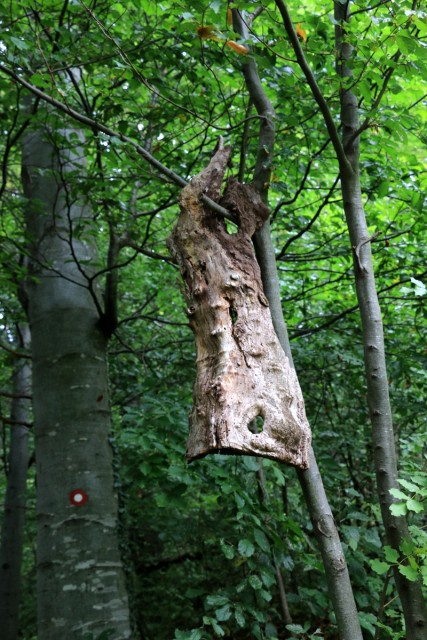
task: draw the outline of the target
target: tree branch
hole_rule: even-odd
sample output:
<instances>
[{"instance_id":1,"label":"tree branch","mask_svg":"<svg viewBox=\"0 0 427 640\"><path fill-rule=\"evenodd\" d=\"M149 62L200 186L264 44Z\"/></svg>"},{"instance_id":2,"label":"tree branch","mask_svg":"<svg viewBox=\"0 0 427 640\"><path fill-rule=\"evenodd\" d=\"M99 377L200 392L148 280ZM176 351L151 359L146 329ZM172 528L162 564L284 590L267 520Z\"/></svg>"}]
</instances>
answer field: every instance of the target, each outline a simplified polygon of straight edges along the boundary
<instances>
[{"instance_id":1,"label":"tree branch","mask_svg":"<svg viewBox=\"0 0 427 640\"><path fill-rule=\"evenodd\" d=\"M279 260L285 255L286 251L290 244L299 238L308 231L317 219L324 208L328 204L331 197L337 185L339 180L339 176L337 176L333 184L328 192L326 196L318 208L315 214L303 229L302 229L297 233L289 238L288 239L276 259Z\"/></svg>"},{"instance_id":2,"label":"tree branch","mask_svg":"<svg viewBox=\"0 0 427 640\"><path fill-rule=\"evenodd\" d=\"M344 149L337 129L325 98L306 59L290 17L286 3L282 0L275 0L278 8L283 20L284 25L297 59L299 65L306 78L308 84L317 103L322 114L338 160L341 170L353 171Z\"/></svg>"},{"instance_id":3,"label":"tree branch","mask_svg":"<svg viewBox=\"0 0 427 640\"><path fill-rule=\"evenodd\" d=\"M19 76L19 75L0 62L0 71L8 76L37 96L60 111L66 114L75 120L89 127L94 130L99 131L111 138L116 138L133 147L137 152L141 156L162 175L175 184L183 188L188 184L186 180L164 165L155 158L143 147L127 136L108 127L87 116L76 111L67 105L59 101ZM201 199L210 209L220 216L235 222L235 218L232 214L205 195L201 195Z\"/></svg>"}]
</instances>

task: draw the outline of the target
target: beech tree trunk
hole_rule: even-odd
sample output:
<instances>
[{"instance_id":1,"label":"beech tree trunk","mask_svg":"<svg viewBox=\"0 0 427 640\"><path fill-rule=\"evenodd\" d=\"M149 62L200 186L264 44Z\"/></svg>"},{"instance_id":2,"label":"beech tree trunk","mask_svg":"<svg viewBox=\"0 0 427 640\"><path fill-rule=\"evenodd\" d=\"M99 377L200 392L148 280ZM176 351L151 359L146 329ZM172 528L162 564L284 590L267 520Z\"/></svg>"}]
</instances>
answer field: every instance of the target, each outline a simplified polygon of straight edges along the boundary
<instances>
[{"instance_id":1,"label":"beech tree trunk","mask_svg":"<svg viewBox=\"0 0 427 640\"><path fill-rule=\"evenodd\" d=\"M397 488L397 460L385 357L383 322L376 288L370 238L363 205L359 171L359 137L358 133L360 125L357 97L350 90L342 90L340 95L341 105L342 143L352 170L341 165L341 184L344 208L352 247L356 289L361 317L369 412L372 426L372 436L378 495L388 545L399 551L402 543L410 538L406 518L393 516L390 509L393 499L390 493L390 488ZM395 566L394 577L404 613L408 640L425 640L427 631L427 612L420 582L407 580ZM335 3L336 34L337 52L337 71L343 78L352 74L346 64L352 53L352 49L344 40L344 24L349 18L349 4Z\"/></svg>"},{"instance_id":2,"label":"beech tree trunk","mask_svg":"<svg viewBox=\"0 0 427 640\"><path fill-rule=\"evenodd\" d=\"M234 182L229 185L221 202L236 214L239 230L233 235L228 234L224 223L203 204L200 196L204 194L215 200L219 199L222 180L231 150L226 148L217 151L207 168L181 192L181 215L169 241L171 251L181 267L191 327L195 335L197 350L197 371L187 451L189 461L213 452L249 454L278 459L303 468L307 468L310 436L302 395L296 375L280 345L273 327L268 302L264 294L259 270L250 238L269 213L254 188ZM258 421L259 429L254 433L251 426Z\"/></svg>"},{"instance_id":3,"label":"beech tree trunk","mask_svg":"<svg viewBox=\"0 0 427 640\"><path fill-rule=\"evenodd\" d=\"M37 487L37 560L38 640L71 640L76 638L104 636L115 640L131 637L125 580L119 550L117 527L117 504L115 495L111 448L109 444L110 412L106 354L107 338L100 327L100 302L93 278L98 264L91 211L76 195L75 183L85 172L83 149L84 140L80 131L60 129L60 118L54 113L47 113L48 127L39 120L24 138L22 166L24 192L28 200L26 215L29 250L31 254L29 275L27 283L28 313L31 328L33 365L33 399L35 428Z\"/></svg>"},{"instance_id":4,"label":"beech tree trunk","mask_svg":"<svg viewBox=\"0 0 427 640\"><path fill-rule=\"evenodd\" d=\"M29 435L31 380L31 365L29 359L20 359L15 363L13 378L13 394L11 416L7 485L3 517L0 553L0 615L2 640L19 640L19 612L21 600L21 578L24 530L26 507L26 490L29 455ZM30 340L28 325L20 324L17 328L16 348L23 351L29 348Z\"/></svg>"}]
</instances>

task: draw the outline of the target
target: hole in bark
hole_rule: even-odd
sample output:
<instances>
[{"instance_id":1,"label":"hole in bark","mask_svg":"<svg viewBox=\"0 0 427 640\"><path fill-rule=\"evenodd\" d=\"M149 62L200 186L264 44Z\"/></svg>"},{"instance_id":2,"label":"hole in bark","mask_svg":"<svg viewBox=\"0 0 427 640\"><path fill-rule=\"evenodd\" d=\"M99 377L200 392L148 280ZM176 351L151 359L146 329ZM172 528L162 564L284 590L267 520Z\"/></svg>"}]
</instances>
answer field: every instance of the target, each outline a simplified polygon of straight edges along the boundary
<instances>
[{"instance_id":1,"label":"hole in bark","mask_svg":"<svg viewBox=\"0 0 427 640\"><path fill-rule=\"evenodd\" d=\"M236 310L232 307L230 305L229 310L229 311L231 319L233 325L236 323L237 319L237 314Z\"/></svg>"},{"instance_id":2,"label":"hole in bark","mask_svg":"<svg viewBox=\"0 0 427 640\"><path fill-rule=\"evenodd\" d=\"M263 430L264 422L264 418L260 415L258 415L255 419L251 420L248 425L248 429L251 433L256 434L260 434Z\"/></svg>"}]
</instances>

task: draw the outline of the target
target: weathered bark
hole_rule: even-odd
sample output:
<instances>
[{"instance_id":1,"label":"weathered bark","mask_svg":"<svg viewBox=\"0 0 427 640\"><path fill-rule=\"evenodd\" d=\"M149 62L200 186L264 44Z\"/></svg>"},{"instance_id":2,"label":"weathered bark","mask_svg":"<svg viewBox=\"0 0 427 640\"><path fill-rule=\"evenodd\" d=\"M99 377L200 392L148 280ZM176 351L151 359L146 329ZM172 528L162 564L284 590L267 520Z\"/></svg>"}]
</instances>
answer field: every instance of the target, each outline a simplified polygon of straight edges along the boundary
<instances>
[{"instance_id":1,"label":"weathered bark","mask_svg":"<svg viewBox=\"0 0 427 640\"><path fill-rule=\"evenodd\" d=\"M9 464L2 528L0 554L0 613L2 640L17 640L19 636L19 612L21 600L21 573L26 503L26 490L29 455L28 449L31 382L31 367L29 359L21 359L15 363L13 378L13 396L11 414ZM17 346L22 349L29 348L30 339L28 325L20 324L17 328L18 335Z\"/></svg>"},{"instance_id":2,"label":"weathered bark","mask_svg":"<svg viewBox=\"0 0 427 640\"><path fill-rule=\"evenodd\" d=\"M31 265L27 284L28 312L32 337L33 373L33 399L35 426L37 493L38 640L69 640L89 634L94 637L109 633L108 638L121 640L131 637L127 597L117 535L117 505L115 496L111 449L109 445L110 413L106 354L107 338L100 328L100 303L92 279L98 265L90 210L77 200L71 181L85 172L82 133L74 130L60 130L59 119L54 113L49 113L49 128L40 123L24 137L22 168L24 191L28 201L26 214Z\"/></svg>"},{"instance_id":3,"label":"weathered bark","mask_svg":"<svg viewBox=\"0 0 427 640\"><path fill-rule=\"evenodd\" d=\"M249 454L278 459L303 468L307 468L310 433L305 414L303 399L296 375L281 347L273 328L268 302L264 295L259 269L252 247L250 238L268 214L268 210L252 187L235 183L230 184L221 203L235 212L238 222L237 234L229 235L224 224L200 201L203 193L214 199L219 197L222 179L231 149L220 149L214 156L207 168L182 191L180 217L169 241L171 252L179 263L184 281L190 324L195 335L197 350L197 373L186 458L192 460L213 452ZM260 431L254 434L250 429L251 422L258 418L261 422Z\"/></svg>"},{"instance_id":4,"label":"weathered bark","mask_svg":"<svg viewBox=\"0 0 427 640\"><path fill-rule=\"evenodd\" d=\"M389 489L398 487L397 478L397 458L395 450L394 434L386 366L383 325L376 287L369 232L363 205L359 171L359 130L360 124L357 98L350 90L342 90L340 94L342 133L342 144L352 169L341 166L341 184L344 208L352 248L356 289L361 316L368 403L372 429L373 448L378 494L387 542L394 549L399 550L402 543L410 537L406 518L393 516L390 509L393 499ZM427 632L427 612L420 582L409 581L395 566L394 576L405 619L407 640L424 640ZM352 56L352 48L345 42L343 25L349 18L350 2L344 5L335 2L336 35L337 61L337 71L341 77L352 75L345 62Z\"/></svg>"}]
</instances>

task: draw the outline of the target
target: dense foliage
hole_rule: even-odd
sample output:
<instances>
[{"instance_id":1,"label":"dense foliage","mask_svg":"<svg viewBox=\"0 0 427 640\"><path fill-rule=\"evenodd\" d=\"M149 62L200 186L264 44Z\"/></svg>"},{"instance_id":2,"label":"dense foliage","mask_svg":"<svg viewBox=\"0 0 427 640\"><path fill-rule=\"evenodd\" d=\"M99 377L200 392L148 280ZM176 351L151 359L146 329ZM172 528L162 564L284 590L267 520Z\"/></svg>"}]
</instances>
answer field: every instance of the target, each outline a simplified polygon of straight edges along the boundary
<instances>
[{"instance_id":1,"label":"dense foliage","mask_svg":"<svg viewBox=\"0 0 427 640\"><path fill-rule=\"evenodd\" d=\"M221 456L185 464L185 443L194 369L194 348L180 289L179 272L167 253L166 241L176 221L179 187L143 159L129 138L187 181L205 166L219 136L234 147L233 163L228 172L250 182L257 152L259 119L247 93L241 68L248 55L253 56L276 114L276 145L270 191L271 220L285 317L321 472L343 542L365 638L398 640L406 637L390 568L399 559L384 543L376 489L365 387L358 307L353 285L352 254L343 213L336 159L321 114L298 65L274 2L152 2L143 0L123 2L1 2L0 63L63 105L89 118L89 126L81 124L86 136L87 177L76 175L71 196L85 197L94 211L100 255L98 282L103 285L108 272L117 275L118 324L110 341L110 366L114 428L112 438L120 503L122 543L136 633L142 638L189 640L216 638L337 638L319 553L294 470L269 461ZM359 102L362 123L370 118L361 140L361 176L386 334L389 378L400 461L401 491L396 493L395 515L408 515L414 542L403 551L409 562L401 567L409 579L427 578L425 507L427 488L424 391L426 386L425 310L427 248L425 243L426 141L426 13L416 1L367 3L355 2L346 38L354 46L351 83ZM20 136L29 124L46 117L39 100L30 118L26 112L27 88L0 72L2 131L1 240L1 390L10 394L17 318L22 318L19 283L25 275L24 201L20 184ZM338 125L341 79L336 75L333 6L313 0L288 4L307 59ZM22 638L34 639L34 478L30 467L22 613ZM263 7L244 41L233 30L227 10L237 7L250 13ZM3 496L7 479L9 397L1 397L3 469L0 487ZM276 573L282 573L292 623L285 618ZM65 82L67 70L79 68L82 74L81 84Z\"/></svg>"}]
</instances>

